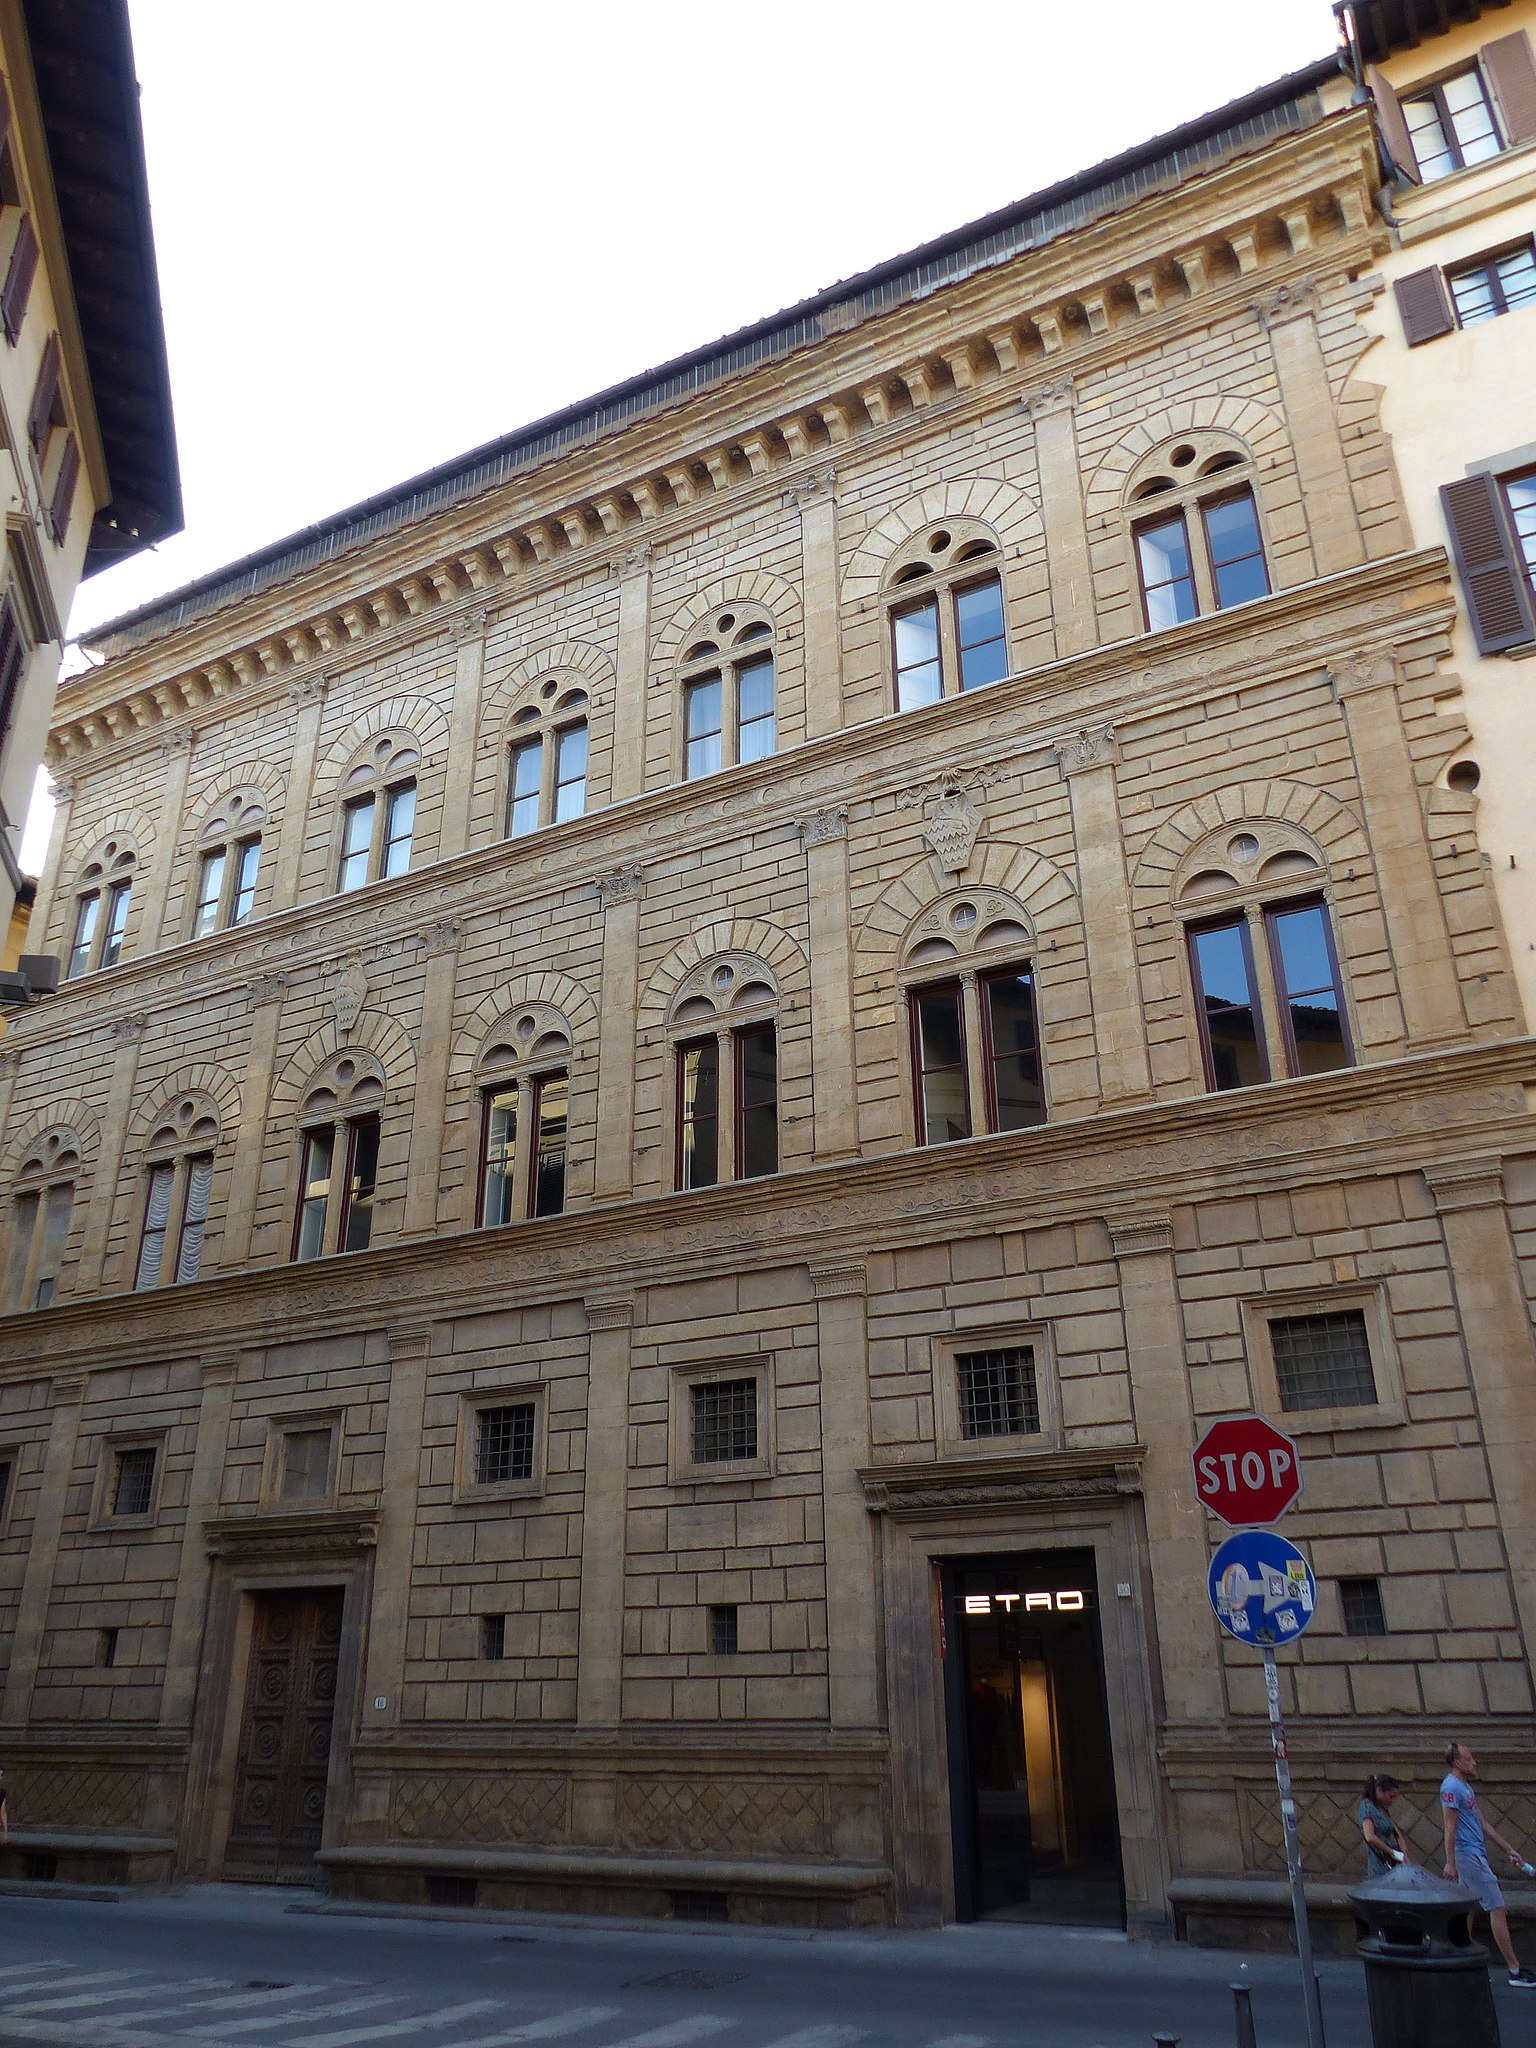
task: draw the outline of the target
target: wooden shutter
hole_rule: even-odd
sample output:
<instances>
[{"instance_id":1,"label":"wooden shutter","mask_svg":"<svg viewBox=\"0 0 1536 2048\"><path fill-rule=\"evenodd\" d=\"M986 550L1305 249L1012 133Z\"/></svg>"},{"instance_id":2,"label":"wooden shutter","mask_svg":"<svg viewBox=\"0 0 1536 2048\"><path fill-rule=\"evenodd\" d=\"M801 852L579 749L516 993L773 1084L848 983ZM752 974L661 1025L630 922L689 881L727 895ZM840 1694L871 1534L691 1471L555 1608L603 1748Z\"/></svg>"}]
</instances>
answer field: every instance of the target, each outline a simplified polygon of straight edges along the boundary
<instances>
[{"instance_id":1,"label":"wooden shutter","mask_svg":"<svg viewBox=\"0 0 1536 2048\"><path fill-rule=\"evenodd\" d=\"M1416 347L1455 329L1458 323L1442 271L1437 267L1430 267L1394 280L1394 291L1407 345Z\"/></svg>"},{"instance_id":2,"label":"wooden shutter","mask_svg":"<svg viewBox=\"0 0 1536 2048\"><path fill-rule=\"evenodd\" d=\"M1493 87L1509 142L1516 144L1536 139L1536 67L1527 33L1518 31L1484 45L1481 54L1482 64Z\"/></svg>"},{"instance_id":3,"label":"wooden shutter","mask_svg":"<svg viewBox=\"0 0 1536 2048\"><path fill-rule=\"evenodd\" d=\"M14 344L19 336L38 262L39 246L29 215L23 213L20 219L3 286L0 290L0 318L8 341Z\"/></svg>"},{"instance_id":4,"label":"wooden shutter","mask_svg":"<svg viewBox=\"0 0 1536 2048\"><path fill-rule=\"evenodd\" d=\"M60 349L57 333L50 335L42 360L28 416L28 430L32 448L40 456L46 444L48 429L58 391L60 378Z\"/></svg>"},{"instance_id":5,"label":"wooden shutter","mask_svg":"<svg viewBox=\"0 0 1536 2048\"><path fill-rule=\"evenodd\" d=\"M15 605L8 593L0 601L0 745L9 731L26 652Z\"/></svg>"},{"instance_id":6,"label":"wooden shutter","mask_svg":"<svg viewBox=\"0 0 1536 2048\"><path fill-rule=\"evenodd\" d=\"M1400 176L1415 184L1422 183L1406 120L1395 92L1376 66L1366 66L1365 76L1375 107L1379 134L1385 152L1393 167Z\"/></svg>"},{"instance_id":7,"label":"wooden shutter","mask_svg":"<svg viewBox=\"0 0 1536 2048\"><path fill-rule=\"evenodd\" d=\"M48 511L50 529L55 545L62 545L67 531L80 465L78 446L71 433L66 440Z\"/></svg>"},{"instance_id":8,"label":"wooden shutter","mask_svg":"<svg viewBox=\"0 0 1536 2048\"><path fill-rule=\"evenodd\" d=\"M1531 596L1496 477L1479 473L1441 488L1440 497L1479 652L1496 653L1536 638Z\"/></svg>"}]
</instances>

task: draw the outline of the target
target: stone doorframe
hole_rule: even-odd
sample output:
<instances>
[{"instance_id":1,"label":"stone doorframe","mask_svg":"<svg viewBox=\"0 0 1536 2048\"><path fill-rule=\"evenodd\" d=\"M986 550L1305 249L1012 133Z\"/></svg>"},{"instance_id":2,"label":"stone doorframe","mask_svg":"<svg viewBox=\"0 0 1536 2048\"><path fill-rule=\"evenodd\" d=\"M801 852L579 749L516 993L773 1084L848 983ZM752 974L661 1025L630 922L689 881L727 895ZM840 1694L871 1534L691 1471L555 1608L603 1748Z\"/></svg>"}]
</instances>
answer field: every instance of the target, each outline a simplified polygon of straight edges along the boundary
<instances>
[{"instance_id":1,"label":"stone doorframe","mask_svg":"<svg viewBox=\"0 0 1536 2048\"><path fill-rule=\"evenodd\" d=\"M1126 1445L1075 1452L1038 1453L1008 1460L946 1460L866 1469L860 1473L869 1507L879 1518L884 1601L886 1678L891 1758L892 1846L900 1917L917 1922L954 1919L955 1891L937 1561L1050 1548L1092 1549L1101 1597L1101 1636L1128 1921L1132 1929L1166 1926L1169 1867L1157 1772L1152 1589L1141 1502L1142 1445Z\"/></svg>"},{"instance_id":2,"label":"stone doorframe","mask_svg":"<svg viewBox=\"0 0 1536 2048\"><path fill-rule=\"evenodd\" d=\"M176 1862L176 1875L204 1881L218 1880L231 1824L239 1742L244 1710L255 1609L250 1594L340 1588L344 1598L322 1845L328 1849L342 1844L349 1804L353 1743L359 1723L364 1648L371 1599L377 1511L334 1510L302 1513L242 1514L208 1521L204 1528L210 1567L207 1613Z\"/></svg>"}]
</instances>

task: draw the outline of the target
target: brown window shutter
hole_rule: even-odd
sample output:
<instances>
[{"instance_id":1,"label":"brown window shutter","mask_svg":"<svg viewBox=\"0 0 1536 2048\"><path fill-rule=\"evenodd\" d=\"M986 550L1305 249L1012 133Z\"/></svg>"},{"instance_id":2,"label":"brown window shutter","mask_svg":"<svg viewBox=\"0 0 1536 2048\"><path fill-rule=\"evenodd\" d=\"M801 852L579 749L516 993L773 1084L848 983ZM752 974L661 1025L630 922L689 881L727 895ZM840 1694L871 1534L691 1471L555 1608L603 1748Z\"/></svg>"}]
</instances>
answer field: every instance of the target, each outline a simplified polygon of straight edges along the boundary
<instances>
[{"instance_id":1,"label":"brown window shutter","mask_svg":"<svg viewBox=\"0 0 1536 2048\"><path fill-rule=\"evenodd\" d=\"M0 319L8 342L14 345L19 336L38 262L39 246L29 216L22 213L0 296Z\"/></svg>"},{"instance_id":2,"label":"brown window shutter","mask_svg":"<svg viewBox=\"0 0 1536 2048\"><path fill-rule=\"evenodd\" d=\"M1481 55L1483 66L1492 84L1509 142L1516 144L1536 139L1536 65L1527 33L1518 31L1484 45Z\"/></svg>"},{"instance_id":3,"label":"brown window shutter","mask_svg":"<svg viewBox=\"0 0 1536 2048\"><path fill-rule=\"evenodd\" d=\"M1394 280L1394 292L1407 344L1411 349L1456 329L1457 320L1442 272L1438 267L1430 267Z\"/></svg>"},{"instance_id":4,"label":"brown window shutter","mask_svg":"<svg viewBox=\"0 0 1536 2048\"><path fill-rule=\"evenodd\" d=\"M7 594L0 602L0 744L8 734L26 653L14 603Z\"/></svg>"},{"instance_id":5,"label":"brown window shutter","mask_svg":"<svg viewBox=\"0 0 1536 2048\"><path fill-rule=\"evenodd\" d=\"M79 470L79 452L74 436L70 433L66 441L49 507L49 524L55 544L62 545L68 526Z\"/></svg>"},{"instance_id":6,"label":"brown window shutter","mask_svg":"<svg viewBox=\"0 0 1536 2048\"><path fill-rule=\"evenodd\" d=\"M1479 652L1494 653L1530 642L1536 635L1530 592L1510 527L1500 487L1495 477L1479 473L1440 488L1442 505Z\"/></svg>"},{"instance_id":7,"label":"brown window shutter","mask_svg":"<svg viewBox=\"0 0 1536 2048\"><path fill-rule=\"evenodd\" d=\"M1375 66L1367 66L1365 76L1375 107L1379 132L1386 155L1400 176L1415 184L1422 182L1407 125L1395 91Z\"/></svg>"},{"instance_id":8,"label":"brown window shutter","mask_svg":"<svg viewBox=\"0 0 1536 2048\"><path fill-rule=\"evenodd\" d=\"M40 367L28 417L29 438L34 451L40 456L46 444L49 424L58 390L60 377L60 348L57 333L50 335Z\"/></svg>"}]
</instances>

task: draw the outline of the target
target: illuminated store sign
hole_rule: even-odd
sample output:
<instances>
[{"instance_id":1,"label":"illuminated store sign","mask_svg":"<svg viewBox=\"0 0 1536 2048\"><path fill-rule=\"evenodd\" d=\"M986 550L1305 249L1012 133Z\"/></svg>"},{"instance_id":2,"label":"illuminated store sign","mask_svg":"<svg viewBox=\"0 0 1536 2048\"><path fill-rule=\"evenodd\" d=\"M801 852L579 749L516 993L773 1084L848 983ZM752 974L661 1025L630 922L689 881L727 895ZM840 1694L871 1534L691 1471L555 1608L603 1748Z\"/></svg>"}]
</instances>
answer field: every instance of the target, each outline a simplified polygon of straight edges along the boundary
<instances>
[{"instance_id":1,"label":"illuminated store sign","mask_svg":"<svg viewBox=\"0 0 1536 2048\"><path fill-rule=\"evenodd\" d=\"M1024 1593L968 1594L964 1596L964 1611L967 1616L987 1616L996 1609L1011 1614L1020 1607L1025 1612L1081 1613L1086 1610L1085 1594L1080 1590L1064 1590L1055 1592L1041 1591Z\"/></svg>"}]
</instances>

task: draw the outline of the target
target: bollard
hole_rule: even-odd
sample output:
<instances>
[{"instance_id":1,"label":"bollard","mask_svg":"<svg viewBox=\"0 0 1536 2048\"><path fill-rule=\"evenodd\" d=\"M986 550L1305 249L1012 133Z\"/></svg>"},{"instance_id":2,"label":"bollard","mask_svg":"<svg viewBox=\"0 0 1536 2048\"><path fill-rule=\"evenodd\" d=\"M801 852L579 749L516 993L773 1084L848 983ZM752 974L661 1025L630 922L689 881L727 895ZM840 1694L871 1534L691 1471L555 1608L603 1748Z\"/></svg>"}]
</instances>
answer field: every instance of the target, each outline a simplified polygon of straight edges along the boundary
<instances>
[{"instance_id":1,"label":"bollard","mask_svg":"<svg viewBox=\"0 0 1536 2048\"><path fill-rule=\"evenodd\" d=\"M1233 1984L1231 1988L1234 1996L1235 2016L1235 2048L1258 2048L1251 2002L1251 1988L1244 1984Z\"/></svg>"},{"instance_id":2,"label":"bollard","mask_svg":"<svg viewBox=\"0 0 1536 2048\"><path fill-rule=\"evenodd\" d=\"M1380 2048L1499 2048L1500 2032L1488 1975L1488 1952L1469 1937L1468 1916L1478 1903L1472 1893L1420 1867L1404 1864L1351 1890L1348 1896L1371 1930L1356 1948L1365 1968L1372 2041Z\"/></svg>"}]
</instances>

